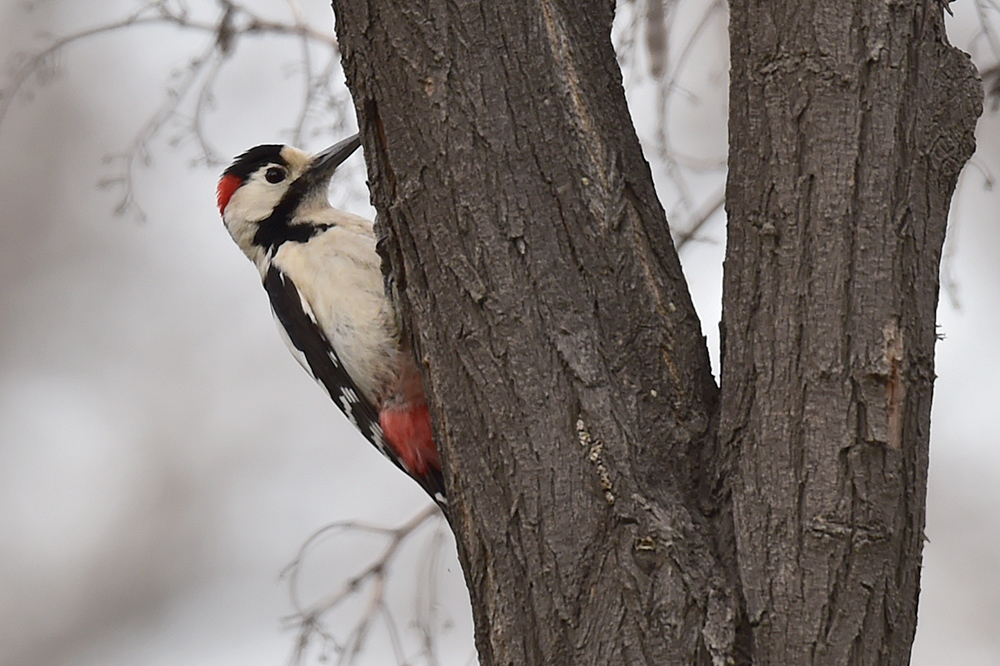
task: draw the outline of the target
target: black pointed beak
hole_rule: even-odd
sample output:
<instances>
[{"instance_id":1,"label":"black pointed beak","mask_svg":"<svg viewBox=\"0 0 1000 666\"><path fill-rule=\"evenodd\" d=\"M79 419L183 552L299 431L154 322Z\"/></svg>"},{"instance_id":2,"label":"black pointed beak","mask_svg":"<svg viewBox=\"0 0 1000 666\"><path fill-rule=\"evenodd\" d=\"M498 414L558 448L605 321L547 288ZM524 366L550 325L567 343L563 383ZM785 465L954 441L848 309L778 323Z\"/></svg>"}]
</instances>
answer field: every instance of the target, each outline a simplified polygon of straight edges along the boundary
<instances>
[{"instance_id":1,"label":"black pointed beak","mask_svg":"<svg viewBox=\"0 0 1000 666\"><path fill-rule=\"evenodd\" d=\"M283 215L289 215L299 207L303 202L321 195L325 197L330 180L337 167L345 161L360 145L360 139L358 134L354 134L316 155L305 169L303 173L291 183L278 205L271 214L272 219L280 210Z\"/></svg>"},{"instance_id":2,"label":"black pointed beak","mask_svg":"<svg viewBox=\"0 0 1000 666\"><path fill-rule=\"evenodd\" d=\"M355 134L320 152L314 157L305 174L311 183L316 185L327 182L334 172L360 145L360 139L359 134Z\"/></svg>"}]
</instances>

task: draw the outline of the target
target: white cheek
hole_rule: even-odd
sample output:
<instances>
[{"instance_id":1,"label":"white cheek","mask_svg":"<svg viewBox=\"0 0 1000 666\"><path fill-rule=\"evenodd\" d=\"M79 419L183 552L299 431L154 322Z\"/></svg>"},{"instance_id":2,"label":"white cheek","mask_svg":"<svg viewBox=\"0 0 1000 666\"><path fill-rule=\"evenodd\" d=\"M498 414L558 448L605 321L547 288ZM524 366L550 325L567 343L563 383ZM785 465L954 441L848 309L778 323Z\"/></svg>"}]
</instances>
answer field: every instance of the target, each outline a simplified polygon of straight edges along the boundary
<instances>
[{"instance_id":1,"label":"white cheek","mask_svg":"<svg viewBox=\"0 0 1000 666\"><path fill-rule=\"evenodd\" d=\"M268 186L262 183L251 182L236 190L227 205L223 217L227 229L232 237L246 255L256 262L260 251L252 243L260 222L268 217L281 198L283 189Z\"/></svg>"},{"instance_id":2,"label":"white cheek","mask_svg":"<svg viewBox=\"0 0 1000 666\"><path fill-rule=\"evenodd\" d=\"M250 183L236 190L226 208L226 218L258 222L268 217L281 198L282 191L277 188L262 187L257 183Z\"/></svg>"}]
</instances>

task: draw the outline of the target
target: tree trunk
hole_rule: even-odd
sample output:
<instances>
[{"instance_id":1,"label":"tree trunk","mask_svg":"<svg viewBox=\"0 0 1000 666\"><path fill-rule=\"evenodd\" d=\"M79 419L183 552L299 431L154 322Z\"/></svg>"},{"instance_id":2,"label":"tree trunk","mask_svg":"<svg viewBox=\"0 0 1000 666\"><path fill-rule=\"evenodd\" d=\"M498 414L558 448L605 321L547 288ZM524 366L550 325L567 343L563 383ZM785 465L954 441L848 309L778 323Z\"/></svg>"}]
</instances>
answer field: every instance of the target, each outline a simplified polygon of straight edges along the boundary
<instances>
[{"instance_id":1,"label":"tree trunk","mask_svg":"<svg viewBox=\"0 0 1000 666\"><path fill-rule=\"evenodd\" d=\"M946 44L940 6L934 2L868 2L849 5L831 0L758 2L732 0L731 11L730 171L727 196L728 240L724 282L723 359L720 441L737 459L733 493L740 578L753 631L755 664L907 664L915 627L923 535L939 264L950 200L959 171L974 149L973 131L982 101L975 71L967 56Z\"/></svg>"},{"instance_id":2,"label":"tree trunk","mask_svg":"<svg viewBox=\"0 0 1000 666\"><path fill-rule=\"evenodd\" d=\"M852 654L858 662L874 663L880 653L905 662L912 631L922 521L937 263L947 201L969 146L968 128L976 110L968 71L941 42L939 19L895 4L861 17L810 14L809 31L794 23L734 6L733 157L729 209L733 218L726 278L726 347L721 438L716 437L718 397L700 328L627 110L609 34L614 5L606 1L395 2L334 0L345 71L356 103L392 286L422 365L450 494L450 515L472 600L482 665L595 664L819 663L842 658L829 638L865 633ZM932 100L917 89L922 77L933 77ZM963 104L951 114L938 102L949 95Z\"/></svg>"},{"instance_id":3,"label":"tree trunk","mask_svg":"<svg viewBox=\"0 0 1000 666\"><path fill-rule=\"evenodd\" d=\"M613 7L607 2L392 3L335 2L345 66L363 128L374 201L381 215L404 317L411 323L424 369L452 500L450 513L473 602L482 664L692 664L708 648L728 651L734 610L724 572L713 552L712 531L694 501L698 475L693 456L707 436L716 396L704 341L628 111L609 35Z\"/></svg>"}]
</instances>

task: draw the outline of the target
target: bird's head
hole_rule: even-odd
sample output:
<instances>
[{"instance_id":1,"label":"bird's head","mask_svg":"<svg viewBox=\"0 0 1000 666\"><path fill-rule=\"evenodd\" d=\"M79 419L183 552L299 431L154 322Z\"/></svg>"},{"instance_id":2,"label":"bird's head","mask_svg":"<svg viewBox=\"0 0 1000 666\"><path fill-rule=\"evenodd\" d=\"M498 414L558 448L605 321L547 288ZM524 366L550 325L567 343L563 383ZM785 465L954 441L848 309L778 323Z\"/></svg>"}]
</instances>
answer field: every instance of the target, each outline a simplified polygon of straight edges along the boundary
<instances>
[{"instance_id":1,"label":"bird's head","mask_svg":"<svg viewBox=\"0 0 1000 666\"><path fill-rule=\"evenodd\" d=\"M313 232L306 212L311 207L328 207L327 190L330 179L338 166L360 146L360 137L356 134L313 156L288 145L267 144L254 147L240 155L224 172L217 187L217 203L227 230L247 256L256 263L286 240L306 240Z\"/></svg>"}]
</instances>

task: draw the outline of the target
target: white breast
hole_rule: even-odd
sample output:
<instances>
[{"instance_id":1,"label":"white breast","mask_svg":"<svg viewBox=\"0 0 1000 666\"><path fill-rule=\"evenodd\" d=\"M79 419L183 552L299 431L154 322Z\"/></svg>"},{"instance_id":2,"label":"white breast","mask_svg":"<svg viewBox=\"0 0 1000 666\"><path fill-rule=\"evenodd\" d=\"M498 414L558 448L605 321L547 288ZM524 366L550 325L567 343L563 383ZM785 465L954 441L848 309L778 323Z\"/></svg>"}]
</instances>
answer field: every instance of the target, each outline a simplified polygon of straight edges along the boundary
<instances>
[{"instance_id":1,"label":"white breast","mask_svg":"<svg viewBox=\"0 0 1000 666\"><path fill-rule=\"evenodd\" d=\"M331 228L314 237L307 243L286 242L279 247L273 261L295 284L310 306L315 317L349 374L366 397L376 405L380 402L383 387L389 384L397 374L399 363L398 330L391 304L385 294L371 223L364 218L327 208L321 222L334 224Z\"/></svg>"}]
</instances>

